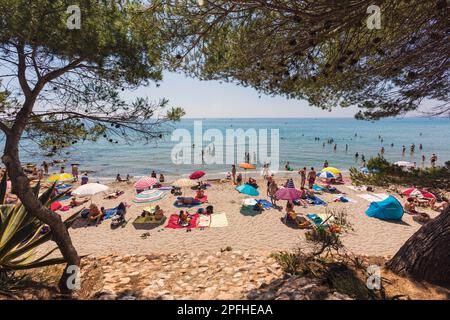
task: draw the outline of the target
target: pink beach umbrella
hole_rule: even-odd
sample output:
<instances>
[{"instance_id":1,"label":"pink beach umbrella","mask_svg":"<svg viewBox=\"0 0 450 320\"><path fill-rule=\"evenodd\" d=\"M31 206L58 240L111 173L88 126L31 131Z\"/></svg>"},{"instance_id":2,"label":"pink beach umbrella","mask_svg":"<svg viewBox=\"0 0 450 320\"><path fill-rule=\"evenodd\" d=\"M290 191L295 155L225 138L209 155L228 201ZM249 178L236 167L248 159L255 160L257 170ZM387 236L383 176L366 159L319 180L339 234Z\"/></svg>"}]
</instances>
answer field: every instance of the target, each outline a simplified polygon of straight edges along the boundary
<instances>
[{"instance_id":1,"label":"pink beach umbrella","mask_svg":"<svg viewBox=\"0 0 450 320\"><path fill-rule=\"evenodd\" d=\"M292 201L297 200L302 196L302 192L294 188L280 188L275 194L276 198L280 200L285 200Z\"/></svg>"},{"instance_id":2,"label":"pink beach umbrella","mask_svg":"<svg viewBox=\"0 0 450 320\"><path fill-rule=\"evenodd\" d=\"M138 190L142 190L150 188L158 182L156 178L148 177L144 177L140 179L134 184L134 188Z\"/></svg>"},{"instance_id":3,"label":"pink beach umbrella","mask_svg":"<svg viewBox=\"0 0 450 320\"><path fill-rule=\"evenodd\" d=\"M201 171L196 171L192 173L189 177L191 180L195 180L200 178L204 176L205 174L205 172Z\"/></svg>"}]
</instances>

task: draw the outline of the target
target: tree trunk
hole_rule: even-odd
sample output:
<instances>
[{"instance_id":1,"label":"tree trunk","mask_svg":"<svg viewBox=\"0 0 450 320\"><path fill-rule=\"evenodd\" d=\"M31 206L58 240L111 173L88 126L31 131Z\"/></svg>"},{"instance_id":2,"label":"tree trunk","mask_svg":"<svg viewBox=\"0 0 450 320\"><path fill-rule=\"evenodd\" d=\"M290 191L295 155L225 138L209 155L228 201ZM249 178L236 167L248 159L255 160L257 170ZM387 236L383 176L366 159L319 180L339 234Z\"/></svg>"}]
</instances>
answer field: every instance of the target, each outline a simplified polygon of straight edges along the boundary
<instances>
[{"instance_id":1,"label":"tree trunk","mask_svg":"<svg viewBox=\"0 0 450 320\"><path fill-rule=\"evenodd\" d=\"M52 240L58 245L59 249L67 264L59 282L59 287L62 293L68 294L72 291L68 286L67 279L71 275L67 273L67 268L72 265L80 266L80 259L77 252L72 243L69 233L60 216L42 205L38 198L33 193L28 179L26 175L23 171L19 157L18 147L20 136L10 133L7 137L5 145L4 154L2 160L6 167L8 175L12 183L12 193L16 194L29 213L50 227L53 236Z\"/></svg>"},{"instance_id":2,"label":"tree trunk","mask_svg":"<svg viewBox=\"0 0 450 320\"><path fill-rule=\"evenodd\" d=\"M399 250L391 260L387 262L387 267L394 272L408 276L419 281L424 281L445 287L450 287L450 206L444 212L423 226L414 234L407 241Z\"/></svg>"}]
</instances>

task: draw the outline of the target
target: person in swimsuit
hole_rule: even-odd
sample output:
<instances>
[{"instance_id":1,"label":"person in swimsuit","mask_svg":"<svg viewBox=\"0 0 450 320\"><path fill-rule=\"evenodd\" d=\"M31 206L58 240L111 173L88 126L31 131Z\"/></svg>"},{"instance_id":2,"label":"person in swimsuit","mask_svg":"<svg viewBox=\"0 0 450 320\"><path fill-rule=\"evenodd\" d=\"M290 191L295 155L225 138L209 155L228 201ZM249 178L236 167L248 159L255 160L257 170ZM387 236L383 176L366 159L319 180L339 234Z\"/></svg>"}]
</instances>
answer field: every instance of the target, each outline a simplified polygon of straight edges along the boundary
<instances>
[{"instance_id":1,"label":"person in swimsuit","mask_svg":"<svg viewBox=\"0 0 450 320\"><path fill-rule=\"evenodd\" d=\"M308 182L309 188L312 188L315 182L316 178L316 172L312 166L311 169L309 173L308 174Z\"/></svg>"},{"instance_id":2,"label":"person in swimsuit","mask_svg":"<svg viewBox=\"0 0 450 320\"><path fill-rule=\"evenodd\" d=\"M298 172L300 174L301 180L301 188L304 188L306 181L306 167L305 167Z\"/></svg>"}]
</instances>

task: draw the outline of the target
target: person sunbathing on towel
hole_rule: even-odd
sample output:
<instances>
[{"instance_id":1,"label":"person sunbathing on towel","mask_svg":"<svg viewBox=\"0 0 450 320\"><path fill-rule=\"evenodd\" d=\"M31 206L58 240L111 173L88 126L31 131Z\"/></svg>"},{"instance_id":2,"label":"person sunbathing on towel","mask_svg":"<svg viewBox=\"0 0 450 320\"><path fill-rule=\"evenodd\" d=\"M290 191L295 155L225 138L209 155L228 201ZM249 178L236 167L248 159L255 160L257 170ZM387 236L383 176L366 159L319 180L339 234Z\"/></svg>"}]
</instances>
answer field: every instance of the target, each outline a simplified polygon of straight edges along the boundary
<instances>
[{"instance_id":1,"label":"person sunbathing on towel","mask_svg":"<svg viewBox=\"0 0 450 320\"><path fill-rule=\"evenodd\" d=\"M98 205L92 204L91 205L89 209L88 219L91 221L95 221L95 225L99 224L101 221L105 213L105 211L104 207L101 207L100 211L97 206Z\"/></svg>"},{"instance_id":2,"label":"person sunbathing on towel","mask_svg":"<svg viewBox=\"0 0 450 320\"><path fill-rule=\"evenodd\" d=\"M177 204L180 205L191 205L193 204L193 200L195 200L191 197L179 197L177 200Z\"/></svg>"},{"instance_id":3,"label":"person sunbathing on towel","mask_svg":"<svg viewBox=\"0 0 450 320\"><path fill-rule=\"evenodd\" d=\"M432 209L437 211L442 212L447 208L449 207L450 203L448 198L444 197L442 197L442 202L436 205L436 199L434 199L430 202L431 206Z\"/></svg>"},{"instance_id":4,"label":"person sunbathing on towel","mask_svg":"<svg viewBox=\"0 0 450 320\"><path fill-rule=\"evenodd\" d=\"M416 202L414 198L410 197L408 197L404 204L404 209L408 214L412 214L413 215L418 213L416 210Z\"/></svg>"},{"instance_id":5,"label":"person sunbathing on towel","mask_svg":"<svg viewBox=\"0 0 450 320\"><path fill-rule=\"evenodd\" d=\"M115 199L119 197L120 195L124 194L124 191L116 191L114 192L109 194L104 197L104 199Z\"/></svg>"},{"instance_id":6,"label":"person sunbathing on towel","mask_svg":"<svg viewBox=\"0 0 450 320\"><path fill-rule=\"evenodd\" d=\"M178 224L181 226L185 227L189 226L189 223L190 219L189 215L187 211L181 210L178 217Z\"/></svg>"},{"instance_id":7,"label":"person sunbathing on towel","mask_svg":"<svg viewBox=\"0 0 450 320\"><path fill-rule=\"evenodd\" d=\"M77 200L77 198L76 197L72 197L69 205L72 208L79 206L89 201L88 199L83 199Z\"/></svg>"},{"instance_id":8,"label":"person sunbathing on towel","mask_svg":"<svg viewBox=\"0 0 450 320\"><path fill-rule=\"evenodd\" d=\"M158 204L155 208L155 209L154 213L155 217L156 220L160 220L162 219L164 215L164 211L161 209L159 205Z\"/></svg>"},{"instance_id":9,"label":"person sunbathing on towel","mask_svg":"<svg viewBox=\"0 0 450 320\"><path fill-rule=\"evenodd\" d=\"M200 189L196 192L195 200L202 201L200 202L205 202L207 201L207 197L204 192L204 190Z\"/></svg>"},{"instance_id":10,"label":"person sunbathing on towel","mask_svg":"<svg viewBox=\"0 0 450 320\"><path fill-rule=\"evenodd\" d=\"M256 189L258 188L258 186L255 179L254 179L250 177L249 176L248 183L246 183L252 186Z\"/></svg>"}]
</instances>

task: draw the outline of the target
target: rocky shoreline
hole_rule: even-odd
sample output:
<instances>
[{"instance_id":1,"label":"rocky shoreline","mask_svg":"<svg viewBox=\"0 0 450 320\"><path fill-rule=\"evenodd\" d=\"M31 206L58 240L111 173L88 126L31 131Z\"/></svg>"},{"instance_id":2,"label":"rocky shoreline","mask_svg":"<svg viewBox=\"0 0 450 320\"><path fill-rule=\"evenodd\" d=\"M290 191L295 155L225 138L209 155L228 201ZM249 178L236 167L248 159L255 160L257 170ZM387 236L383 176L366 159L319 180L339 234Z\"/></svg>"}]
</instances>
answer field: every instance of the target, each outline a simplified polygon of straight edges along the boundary
<instances>
[{"instance_id":1,"label":"rocky shoreline","mask_svg":"<svg viewBox=\"0 0 450 320\"><path fill-rule=\"evenodd\" d=\"M101 284L88 296L82 298L108 300L124 299L128 300L149 299L183 300L188 299L208 299L229 300L234 299L271 300L276 299L284 300L293 299L297 300L330 299L334 300L351 299L347 296L333 291L318 280L304 277L284 275L278 263L271 257L270 253L252 254L239 251L223 251L214 253L195 253L156 255L130 255L122 256L110 255L97 258L88 258L84 260L81 273L81 279L83 288L83 279L95 270L100 271L101 277Z\"/></svg>"}]
</instances>

